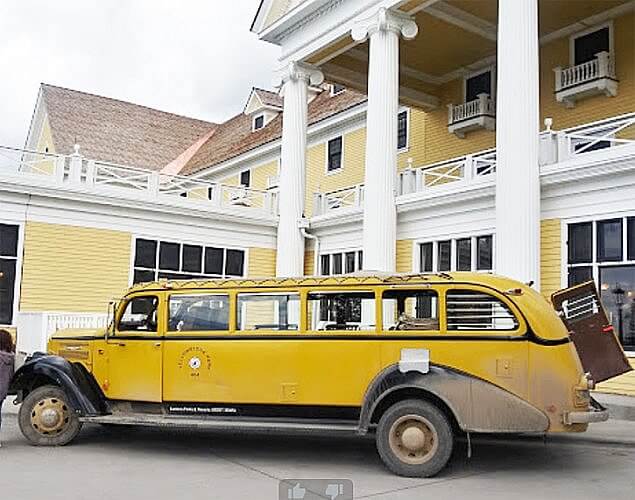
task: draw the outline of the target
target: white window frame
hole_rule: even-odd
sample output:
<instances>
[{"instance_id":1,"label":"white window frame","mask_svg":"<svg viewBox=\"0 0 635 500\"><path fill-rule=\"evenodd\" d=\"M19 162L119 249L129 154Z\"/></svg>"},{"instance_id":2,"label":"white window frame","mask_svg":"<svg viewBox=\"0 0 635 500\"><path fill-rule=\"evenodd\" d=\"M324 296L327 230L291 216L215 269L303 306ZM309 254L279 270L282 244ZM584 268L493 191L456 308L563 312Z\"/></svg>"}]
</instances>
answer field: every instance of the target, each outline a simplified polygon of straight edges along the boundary
<instances>
[{"instance_id":1,"label":"white window frame","mask_svg":"<svg viewBox=\"0 0 635 500\"><path fill-rule=\"evenodd\" d=\"M12 311L12 320L11 324L0 323L0 327L15 328L17 325L17 317L19 313L21 284L24 250L24 238L25 226L23 222L8 220L0 220L0 223L18 227L18 233L17 250L15 259L16 263ZM4 260L13 260L13 257L0 257Z\"/></svg>"},{"instance_id":2,"label":"white window frame","mask_svg":"<svg viewBox=\"0 0 635 500\"><path fill-rule=\"evenodd\" d=\"M131 253L129 279L129 286L134 285L134 275L135 269L154 272L154 277L155 281L159 279L157 275L161 272L183 275L190 275L194 274L199 275L204 279L209 278L238 279L248 277L249 249L247 248L227 245L210 242L203 243L199 241L183 240L179 241L165 238L139 234L134 234L132 238L131 247ZM159 255L161 242L178 244L180 248L179 251L179 269L182 268L183 245L201 246L203 250L201 258L201 273L194 272L165 270L159 268ZM156 268L154 269L139 266L135 266L136 254L136 241L139 239L149 240L157 242L155 257ZM208 274L204 272L205 258L205 247L213 247L223 249L223 260L224 266L222 275L212 274ZM225 269L227 250L239 250L243 252L243 276L225 275Z\"/></svg>"},{"instance_id":3,"label":"white window frame","mask_svg":"<svg viewBox=\"0 0 635 500\"><path fill-rule=\"evenodd\" d=\"M254 132L263 129L266 125L266 118L264 113L260 113L256 115L255 115L252 120L252 132ZM262 127L256 128L256 120L262 117L263 123Z\"/></svg>"},{"instance_id":4,"label":"white window frame","mask_svg":"<svg viewBox=\"0 0 635 500\"><path fill-rule=\"evenodd\" d=\"M238 177L238 182L241 187L249 189L251 187L252 181L252 174L251 169L247 168L249 169L244 169L239 172ZM241 178L243 173L246 173L244 172L249 172L249 178L250 176L249 182L249 186L247 186L241 182Z\"/></svg>"},{"instance_id":5,"label":"white window frame","mask_svg":"<svg viewBox=\"0 0 635 500\"><path fill-rule=\"evenodd\" d=\"M317 269L315 275L322 276L331 276L350 275L351 273L345 272L346 266L346 253L355 253L355 263L354 265L355 269L353 273L361 271L360 260L360 253L364 250L361 248L352 248L350 249L345 249L322 252L319 254L318 265L319 269ZM333 255L335 255L338 254L342 256L342 273L337 275L333 274ZM322 267L321 263L322 257L328 255L329 257L329 275L322 274Z\"/></svg>"},{"instance_id":6,"label":"white window frame","mask_svg":"<svg viewBox=\"0 0 635 500\"><path fill-rule=\"evenodd\" d=\"M569 62L570 66L575 66L575 41L579 38L607 27L609 31L609 52L612 56L614 53L614 31L613 20L609 20L609 21L596 25L590 27L581 31L577 32L569 37Z\"/></svg>"},{"instance_id":7,"label":"white window frame","mask_svg":"<svg viewBox=\"0 0 635 500\"><path fill-rule=\"evenodd\" d=\"M339 134L326 139L324 143L325 147L325 165L324 167L326 175L334 175L339 173L343 171L344 167L345 157L345 134ZM329 170L329 143L334 140L339 139L337 138L341 138L341 158L340 165L337 169Z\"/></svg>"},{"instance_id":8,"label":"white window frame","mask_svg":"<svg viewBox=\"0 0 635 500\"><path fill-rule=\"evenodd\" d=\"M403 112L406 112L406 142L405 147L397 148L397 152L400 153L409 151L410 143L411 121L411 108L407 107L400 107L397 116ZM398 135L398 128L397 133Z\"/></svg>"},{"instance_id":9,"label":"white window frame","mask_svg":"<svg viewBox=\"0 0 635 500\"><path fill-rule=\"evenodd\" d=\"M490 97L495 103L496 99L496 64L492 64L485 67L466 73L463 77L463 82L462 99L463 103L467 103L467 81L470 79L485 73L487 72L491 72L491 90Z\"/></svg>"},{"instance_id":10,"label":"white window frame","mask_svg":"<svg viewBox=\"0 0 635 500\"><path fill-rule=\"evenodd\" d=\"M457 270L456 256L457 240L470 239L471 261L471 265L470 272L487 273L495 273L495 234L493 231L474 234L469 234L450 237L441 237L434 239L423 239L414 241L413 252L413 272L417 273L426 272L421 270L420 246L427 243L432 243L432 269L431 273L446 272L453 272ZM477 267L478 260L477 245L478 238L489 236L492 238L492 264L491 269L486 269L478 270ZM439 242L450 241L451 248L450 255L450 271L438 271L438 252Z\"/></svg>"}]
</instances>

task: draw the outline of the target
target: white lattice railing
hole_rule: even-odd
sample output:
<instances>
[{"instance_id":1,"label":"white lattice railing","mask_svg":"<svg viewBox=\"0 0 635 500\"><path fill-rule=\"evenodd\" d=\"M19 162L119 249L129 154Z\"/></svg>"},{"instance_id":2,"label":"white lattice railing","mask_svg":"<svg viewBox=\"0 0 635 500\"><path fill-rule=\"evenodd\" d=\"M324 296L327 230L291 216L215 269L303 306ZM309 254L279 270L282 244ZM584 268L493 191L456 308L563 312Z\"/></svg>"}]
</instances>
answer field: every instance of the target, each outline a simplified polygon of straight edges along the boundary
<instances>
[{"instance_id":1,"label":"white lattice railing","mask_svg":"<svg viewBox=\"0 0 635 500\"><path fill-rule=\"evenodd\" d=\"M483 181L488 176L496 172L496 151L492 149L475 154L452 159L417 168L410 167L399 173L399 182L400 194L406 194L454 185L458 182L462 183L477 182Z\"/></svg>"},{"instance_id":2,"label":"white lattice railing","mask_svg":"<svg viewBox=\"0 0 635 500\"><path fill-rule=\"evenodd\" d=\"M605 51L597 54L595 58L584 63L566 68L558 67L554 68L555 76L555 88L556 92L601 78L616 78L615 71L614 57Z\"/></svg>"},{"instance_id":3,"label":"white lattice railing","mask_svg":"<svg viewBox=\"0 0 635 500\"><path fill-rule=\"evenodd\" d=\"M337 210L351 209L363 206L364 194L364 188L363 184L357 185L325 193L314 193L314 200L313 215L319 215L328 213Z\"/></svg>"},{"instance_id":4,"label":"white lattice railing","mask_svg":"<svg viewBox=\"0 0 635 500\"><path fill-rule=\"evenodd\" d=\"M52 184L79 187L85 190L94 190L96 194L134 193L143 199L155 200L183 199L183 203L189 202L224 208L241 207L263 210L273 214L276 210L276 194L269 191L225 185L185 176L163 174L159 172L146 169L91 160L81 156L77 147L75 153L67 156L44 153L0 146L0 175L16 176L23 179L32 179L40 182L48 177Z\"/></svg>"},{"instance_id":5,"label":"white lattice railing","mask_svg":"<svg viewBox=\"0 0 635 500\"><path fill-rule=\"evenodd\" d=\"M588 153L602 149L622 147L635 144L635 112L603 120L581 126L564 129L560 131L550 131L541 137L542 148L541 155L546 154L548 158L543 164L561 162Z\"/></svg>"},{"instance_id":6,"label":"white lattice railing","mask_svg":"<svg viewBox=\"0 0 635 500\"><path fill-rule=\"evenodd\" d=\"M448 104L448 125L450 125L483 115L494 117L495 113L495 101L487 94L479 94L477 99L464 103L456 105L452 104Z\"/></svg>"}]
</instances>

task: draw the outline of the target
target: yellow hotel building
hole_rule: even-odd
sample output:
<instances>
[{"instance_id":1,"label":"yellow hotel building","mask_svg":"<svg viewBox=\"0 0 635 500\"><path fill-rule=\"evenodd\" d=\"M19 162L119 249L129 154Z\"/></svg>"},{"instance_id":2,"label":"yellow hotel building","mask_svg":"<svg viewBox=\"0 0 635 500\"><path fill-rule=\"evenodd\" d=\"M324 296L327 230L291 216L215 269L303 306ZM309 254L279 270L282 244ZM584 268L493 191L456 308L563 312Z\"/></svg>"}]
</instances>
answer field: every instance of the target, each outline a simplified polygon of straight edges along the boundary
<instances>
[{"instance_id":1,"label":"yellow hotel building","mask_svg":"<svg viewBox=\"0 0 635 500\"><path fill-rule=\"evenodd\" d=\"M594 278L625 348L635 360L635 2L620 0L262 0L251 29L261 40L280 46L277 89L252 89L242 112L223 123L210 123L80 92L42 84L24 148L0 147L0 324L16 329L21 350L38 350L56 327L104 324L107 304L133 282L163 278L331 274L368 270L406 272L480 271L504 274L535 285L545 296L568 285ZM602 389L618 393L635 393L633 374L610 381Z\"/></svg>"}]
</instances>

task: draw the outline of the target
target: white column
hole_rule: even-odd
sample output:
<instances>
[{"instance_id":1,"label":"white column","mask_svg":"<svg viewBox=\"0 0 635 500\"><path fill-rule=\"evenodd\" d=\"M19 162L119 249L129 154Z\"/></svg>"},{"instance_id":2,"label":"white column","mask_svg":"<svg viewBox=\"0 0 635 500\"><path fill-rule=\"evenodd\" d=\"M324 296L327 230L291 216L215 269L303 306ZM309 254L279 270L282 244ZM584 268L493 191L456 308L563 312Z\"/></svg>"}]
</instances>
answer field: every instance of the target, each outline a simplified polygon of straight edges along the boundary
<instances>
[{"instance_id":1,"label":"white column","mask_svg":"<svg viewBox=\"0 0 635 500\"><path fill-rule=\"evenodd\" d=\"M282 92L284 99L283 122L279 184L279 221L277 239L276 276L281 277L303 276L304 268L304 238L301 233L299 224L304 212L306 155L307 113L307 93L308 85L319 85L323 79L321 72L306 64L292 62L278 74L278 85L282 87Z\"/></svg>"},{"instance_id":2,"label":"white column","mask_svg":"<svg viewBox=\"0 0 635 500\"><path fill-rule=\"evenodd\" d=\"M525 282L535 281L535 288L539 288L540 268L540 194L539 161L539 74L537 0L498 1L497 108L496 141L497 151L496 214L496 272Z\"/></svg>"},{"instance_id":3,"label":"white column","mask_svg":"<svg viewBox=\"0 0 635 500\"><path fill-rule=\"evenodd\" d=\"M359 23L352 29L352 38L357 41L369 40L368 98L363 231L364 270L394 272L396 267L396 222L395 190L397 151L397 122L399 91L399 39L401 35L408 39L414 38L418 31L417 26L409 17L381 8L374 16Z\"/></svg>"}]
</instances>

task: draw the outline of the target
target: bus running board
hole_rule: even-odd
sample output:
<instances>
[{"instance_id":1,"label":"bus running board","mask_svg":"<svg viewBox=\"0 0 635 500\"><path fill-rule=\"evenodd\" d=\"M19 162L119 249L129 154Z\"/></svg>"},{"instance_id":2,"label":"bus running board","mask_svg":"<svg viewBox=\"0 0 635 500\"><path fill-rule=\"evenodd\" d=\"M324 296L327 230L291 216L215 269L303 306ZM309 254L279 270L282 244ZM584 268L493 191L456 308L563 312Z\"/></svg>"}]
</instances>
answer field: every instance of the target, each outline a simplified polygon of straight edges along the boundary
<instances>
[{"instance_id":1,"label":"bus running board","mask_svg":"<svg viewBox=\"0 0 635 500\"><path fill-rule=\"evenodd\" d=\"M298 420L278 419L260 419L244 417L235 419L203 418L157 414L127 413L117 413L109 415L86 417L80 417L80 421L84 423L109 424L139 426L220 430L291 433L333 433L360 434L359 426L357 421L315 420L309 419Z\"/></svg>"}]
</instances>

